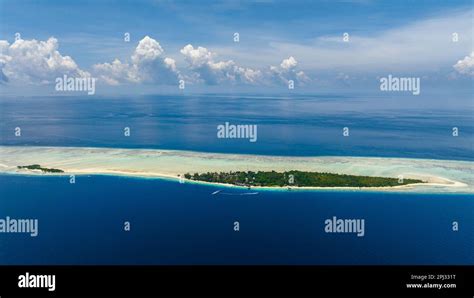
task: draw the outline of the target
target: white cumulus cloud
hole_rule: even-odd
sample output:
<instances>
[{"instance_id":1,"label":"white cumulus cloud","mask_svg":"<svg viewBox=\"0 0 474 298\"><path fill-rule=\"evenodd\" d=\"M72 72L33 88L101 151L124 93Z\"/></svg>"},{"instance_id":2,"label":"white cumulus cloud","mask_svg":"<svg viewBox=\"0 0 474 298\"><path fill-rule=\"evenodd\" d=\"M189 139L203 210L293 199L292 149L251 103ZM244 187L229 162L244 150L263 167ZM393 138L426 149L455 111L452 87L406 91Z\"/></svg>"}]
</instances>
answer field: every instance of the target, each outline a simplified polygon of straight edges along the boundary
<instances>
[{"instance_id":1,"label":"white cumulus cloud","mask_svg":"<svg viewBox=\"0 0 474 298\"><path fill-rule=\"evenodd\" d=\"M297 69L298 62L292 55L288 58L283 60L279 66L270 66L270 76L275 82L280 83L287 84L289 80L293 80L297 84L301 85L310 81L309 77L302 71Z\"/></svg>"},{"instance_id":2,"label":"white cumulus cloud","mask_svg":"<svg viewBox=\"0 0 474 298\"><path fill-rule=\"evenodd\" d=\"M111 85L116 85L124 83L147 83L170 84L177 84L180 75L176 67L175 60L163 56L164 51L159 42L149 36L145 36L138 44L131 57L130 63L121 61L117 59L110 63L97 64L93 66L94 71L101 80Z\"/></svg>"},{"instance_id":3,"label":"white cumulus cloud","mask_svg":"<svg viewBox=\"0 0 474 298\"><path fill-rule=\"evenodd\" d=\"M183 74L178 70L175 60L166 56L162 47L158 41L146 35L137 45L130 57L126 61L115 59L110 62L96 64L92 66L91 73L101 81L111 85L116 85L132 83L141 84L147 83L162 84L178 84L179 79L185 78L192 82L201 82L211 85L230 83L235 84L260 85L287 84L289 80L294 80L298 85L310 81L304 72L298 69L298 61L292 56L285 59L278 65L263 69L250 68L239 65L233 60L219 60L214 53L204 47L194 47L190 44L183 47L180 51L187 65L183 70ZM23 83L44 84L52 83L59 77L66 75L70 77L89 77L90 73L81 69L71 57L63 55L59 52L58 40L52 37L45 41L19 39L11 44L5 40L0 40L0 84L15 82Z\"/></svg>"},{"instance_id":4,"label":"white cumulus cloud","mask_svg":"<svg viewBox=\"0 0 474 298\"><path fill-rule=\"evenodd\" d=\"M89 76L89 73L80 69L73 59L69 56L63 56L58 50L58 40L51 36L47 41L29 40L18 39L12 44L5 40L0 40L0 81L4 82L38 84L46 84L54 82L56 78L65 75L72 77L82 77Z\"/></svg>"},{"instance_id":5,"label":"white cumulus cloud","mask_svg":"<svg viewBox=\"0 0 474 298\"><path fill-rule=\"evenodd\" d=\"M474 76L474 50L470 55L465 57L464 59L460 60L454 65L453 66L455 70L461 74L472 76Z\"/></svg>"},{"instance_id":6,"label":"white cumulus cloud","mask_svg":"<svg viewBox=\"0 0 474 298\"><path fill-rule=\"evenodd\" d=\"M203 47L194 48L190 43L184 47L180 51L185 57L185 59L188 63L190 68L196 75L198 79L203 81L208 84L213 85L227 81L233 83L256 84L262 80L262 75L261 71L237 65L233 60L223 61L214 61L215 54Z\"/></svg>"}]
</instances>

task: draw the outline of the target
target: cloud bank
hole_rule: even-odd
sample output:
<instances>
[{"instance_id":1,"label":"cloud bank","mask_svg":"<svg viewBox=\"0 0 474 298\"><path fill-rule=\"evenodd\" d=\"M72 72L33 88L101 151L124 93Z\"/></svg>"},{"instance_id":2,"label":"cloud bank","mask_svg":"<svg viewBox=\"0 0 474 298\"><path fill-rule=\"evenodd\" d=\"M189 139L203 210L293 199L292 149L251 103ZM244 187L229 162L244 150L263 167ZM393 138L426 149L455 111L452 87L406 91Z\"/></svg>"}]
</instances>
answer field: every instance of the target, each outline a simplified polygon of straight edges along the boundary
<instances>
[{"instance_id":1,"label":"cloud bank","mask_svg":"<svg viewBox=\"0 0 474 298\"><path fill-rule=\"evenodd\" d=\"M100 63L93 65L90 73L79 68L75 61L69 56L63 56L58 49L58 40L52 37L46 41L28 40L18 40L11 44L4 40L0 40L0 83L15 82L37 84L50 84L58 77L65 75L72 77L96 77L103 83L114 86L128 84L142 84L151 83L161 85L177 85L180 79L185 79L193 83L203 83L208 85L227 84L265 85L280 84L287 84L290 79L299 84L310 81L303 71L297 70L298 62L293 56L283 60L280 65L261 70L242 66L231 60L217 60L217 55L206 48L189 44L183 47L180 51L187 65L182 69L187 75L182 74L178 69L175 60L164 55L164 50L158 41L146 35L138 44L127 61L122 61L116 58L111 62Z\"/></svg>"},{"instance_id":2,"label":"cloud bank","mask_svg":"<svg viewBox=\"0 0 474 298\"><path fill-rule=\"evenodd\" d=\"M83 77L91 75L88 72L81 70L73 59L69 56L62 56L58 49L58 40L52 36L47 41L27 40L19 39L11 44L5 40L0 40L0 81L28 84L48 84L53 82L55 78L65 75L72 77Z\"/></svg>"}]
</instances>

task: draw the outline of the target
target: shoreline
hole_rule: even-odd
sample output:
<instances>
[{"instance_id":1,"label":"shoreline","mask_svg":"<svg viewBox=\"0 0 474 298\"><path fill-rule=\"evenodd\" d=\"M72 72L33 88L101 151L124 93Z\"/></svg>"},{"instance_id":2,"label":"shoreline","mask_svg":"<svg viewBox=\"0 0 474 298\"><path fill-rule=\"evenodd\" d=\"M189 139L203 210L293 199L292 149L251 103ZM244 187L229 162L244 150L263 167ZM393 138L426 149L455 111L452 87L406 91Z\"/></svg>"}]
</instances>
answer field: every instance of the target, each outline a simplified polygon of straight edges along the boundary
<instances>
[{"instance_id":1,"label":"shoreline","mask_svg":"<svg viewBox=\"0 0 474 298\"><path fill-rule=\"evenodd\" d=\"M453 185L437 183L418 183L396 186L374 187L308 187L254 186L249 189L248 187L244 186L231 184L185 179L183 183L190 184L204 185L218 187L222 187L234 189L261 191L357 191L368 192L372 191L377 192L406 192L406 190L414 190L414 187L424 186L459 187L464 187L467 185L453 180ZM105 172L97 173L85 172L43 173L30 171L6 172L0 171L0 174L39 177L69 177L70 175L81 176L104 176L119 177L141 179L154 179L174 182L175 183L179 183L179 177L164 175L131 175L125 172ZM456 192L453 194L470 194L473 192ZM421 191L417 191L414 193L424 193ZM438 194L437 191L431 194Z\"/></svg>"},{"instance_id":2,"label":"shoreline","mask_svg":"<svg viewBox=\"0 0 474 298\"><path fill-rule=\"evenodd\" d=\"M179 182L179 175L192 172L252 170L257 171L274 170L278 172L284 170L303 170L307 171L395 178L402 174L404 178L420 179L427 183L416 183L397 186L371 187L308 187L252 186L249 190L275 190L296 191L300 190L373 191L430 192L436 193L453 192L474 193L472 183L474 179L474 162L401 158L320 156L316 157L281 156L210 153L187 151L148 149L126 149L83 147L46 147L24 146L0 146L0 173L40 176L99 175L107 175L150 178L159 178ZM18 165L39 164L43 167L61 169L65 172L56 174L16 169ZM245 186L183 179L185 183L203 184L222 187L249 189Z\"/></svg>"}]
</instances>

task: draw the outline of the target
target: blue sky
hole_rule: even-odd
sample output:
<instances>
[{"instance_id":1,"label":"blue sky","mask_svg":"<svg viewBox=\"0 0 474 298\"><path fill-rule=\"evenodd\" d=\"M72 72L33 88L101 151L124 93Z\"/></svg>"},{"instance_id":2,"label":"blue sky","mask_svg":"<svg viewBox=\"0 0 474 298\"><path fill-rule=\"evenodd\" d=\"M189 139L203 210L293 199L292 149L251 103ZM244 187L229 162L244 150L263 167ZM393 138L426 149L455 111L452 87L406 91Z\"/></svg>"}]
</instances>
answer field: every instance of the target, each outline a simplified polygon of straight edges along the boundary
<instances>
[{"instance_id":1,"label":"blue sky","mask_svg":"<svg viewBox=\"0 0 474 298\"><path fill-rule=\"evenodd\" d=\"M298 87L313 90L369 86L381 76L391 73L400 75L424 77L426 84L468 86L472 83L471 54L473 50L472 1L373 1L369 0L321 1L273 1L269 0L251 1L172 1L166 0L144 1L9 1L1 0L0 5L0 39L9 42L3 48L3 54L11 59L4 63L3 71L8 76L8 89L18 81L40 77L40 82L30 82L35 86L47 85L48 76L56 76L66 69L69 75L89 75L101 77L104 86L114 86L114 90L141 88L173 88L174 82L183 79L195 88L217 91L232 88L253 88L278 89L285 85L285 80L294 79ZM56 47L61 57L69 56L77 66L36 70L42 75L14 74L23 71L35 72L34 63L25 61L9 52L18 31L22 40L46 41L51 37L56 38L44 47ZM144 51L159 49L152 62L147 54L139 54L138 46ZM453 43L451 39L453 31L459 33L459 42ZM342 42L343 32L349 33L349 42ZM234 32L239 32L240 40L237 44L233 39ZM130 33L130 43L123 40L125 32ZM465 61L457 68L452 67L460 60ZM121 63L112 65L115 59ZM143 41L145 35L151 39ZM46 49L44 55L50 55Z\"/></svg>"}]
</instances>

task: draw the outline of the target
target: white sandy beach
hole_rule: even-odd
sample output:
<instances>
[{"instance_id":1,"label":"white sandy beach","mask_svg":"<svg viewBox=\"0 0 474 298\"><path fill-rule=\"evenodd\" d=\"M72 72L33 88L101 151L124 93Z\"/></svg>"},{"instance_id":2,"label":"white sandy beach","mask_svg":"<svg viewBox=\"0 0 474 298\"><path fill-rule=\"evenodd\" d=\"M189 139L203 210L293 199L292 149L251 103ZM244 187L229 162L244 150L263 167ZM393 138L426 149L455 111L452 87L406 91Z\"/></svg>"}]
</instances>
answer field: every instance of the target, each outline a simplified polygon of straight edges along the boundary
<instances>
[{"instance_id":1,"label":"white sandy beach","mask_svg":"<svg viewBox=\"0 0 474 298\"><path fill-rule=\"evenodd\" d=\"M63 175L78 174L106 174L142 177L158 177L176 179L181 175L188 173L242 171L274 171L294 170L370 176L390 177L397 178L400 174L405 178L413 178L420 179L429 183L393 187L373 188L365 188L373 190L401 191L447 193L474 193L474 162L439 160L395 158L349 157L303 157L269 156L234 154L224 154L154 149L125 149L103 148L67 147L0 146L0 172L7 173L47 175L36 171L17 169L19 165L39 164L43 167L60 169L64 171ZM352 190L361 188L350 188L340 187L331 189L341 189ZM313 187L303 189L330 189Z\"/></svg>"}]
</instances>

